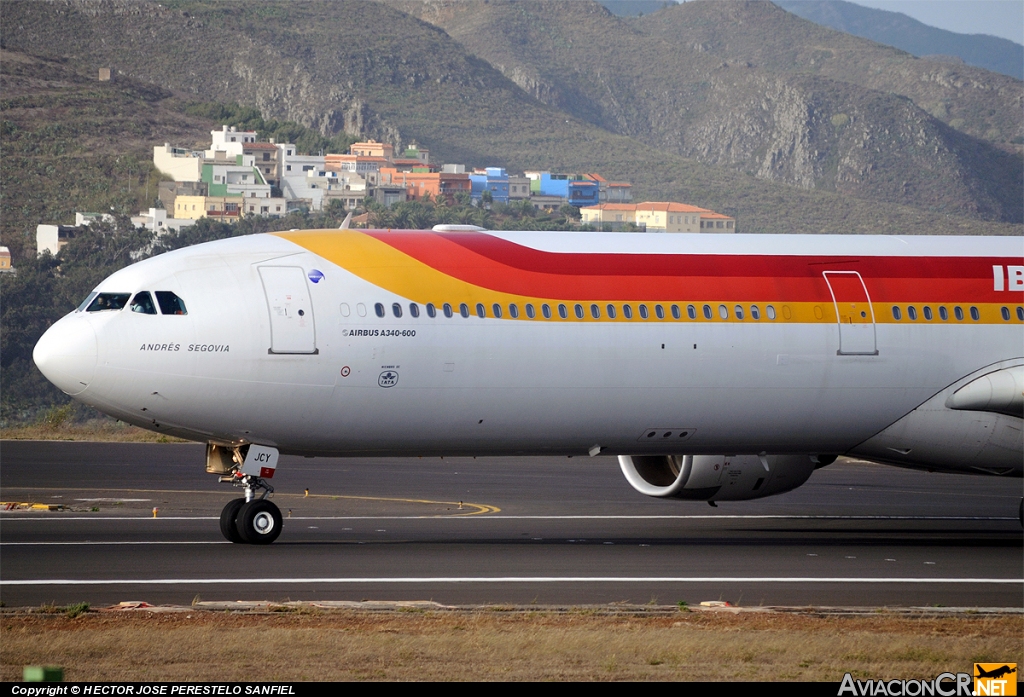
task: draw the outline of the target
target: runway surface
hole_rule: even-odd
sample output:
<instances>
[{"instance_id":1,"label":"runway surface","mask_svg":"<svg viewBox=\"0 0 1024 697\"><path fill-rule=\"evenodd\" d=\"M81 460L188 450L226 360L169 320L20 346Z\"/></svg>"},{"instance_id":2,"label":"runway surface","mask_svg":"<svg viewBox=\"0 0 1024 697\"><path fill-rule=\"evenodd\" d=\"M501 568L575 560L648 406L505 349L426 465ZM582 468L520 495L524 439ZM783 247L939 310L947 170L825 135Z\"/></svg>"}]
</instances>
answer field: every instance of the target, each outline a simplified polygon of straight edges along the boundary
<instances>
[{"instance_id":1,"label":"runway surface","mask_svg":"<svg viewBox=\"0 0 1024 697\"><path fill-rule=\"evenodd\" d=\"M8 608L88 601L96 607L129 600L188 605L197 595L203 600L428 600L449 604L565 604L727 601L742 605L783 605L1024 607L1024 544L1018 516L1023 480L921 473L843 459L814 473L806 485L788 494L755 501L718 504L651 499L634 492L623 479L615 458L308 459L283 456L274 479L275 501L286 517L282 536L270 547L231 545L220 536L217 519L223 504L240 493L205 473L203 446L175 444L122 444L6 441L0 444L0 500L64 505L69 510L0 512L0 598Z\"/></svg>"}]
</instances>

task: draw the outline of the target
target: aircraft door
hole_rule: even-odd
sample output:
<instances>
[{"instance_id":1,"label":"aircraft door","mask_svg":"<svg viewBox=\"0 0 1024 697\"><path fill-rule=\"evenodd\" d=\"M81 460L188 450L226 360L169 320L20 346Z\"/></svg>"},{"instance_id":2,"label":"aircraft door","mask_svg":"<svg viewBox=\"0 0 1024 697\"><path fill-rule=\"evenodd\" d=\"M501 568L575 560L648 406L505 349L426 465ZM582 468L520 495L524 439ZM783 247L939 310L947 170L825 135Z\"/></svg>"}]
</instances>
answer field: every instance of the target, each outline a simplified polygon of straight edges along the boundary
<instances>
[{"instance_id":1,"label":"aircraft door","mask_svg":"<svg viewBox=\"0 0 1024 697\"><path fill-rule=\"evenodd\" d=\"M831 291L839 325L840 345L837 355L877 355L875 320L872 304L863 280L859 273L854 271L824 271L823 275Z\"/></svg>"},{"instance_id":2,"label":"aircraft door","mask_svg":"<svg viewBox=\"0 0 1024 697\"><path fill-rule=\"evenodd\" d=\"M271 336L271 346L268 353L275 354L317 354L313 309L304 271L301 267L267 266L260 266L259 271L264 289L270 318Z\"/></svg>"}]
</instances>

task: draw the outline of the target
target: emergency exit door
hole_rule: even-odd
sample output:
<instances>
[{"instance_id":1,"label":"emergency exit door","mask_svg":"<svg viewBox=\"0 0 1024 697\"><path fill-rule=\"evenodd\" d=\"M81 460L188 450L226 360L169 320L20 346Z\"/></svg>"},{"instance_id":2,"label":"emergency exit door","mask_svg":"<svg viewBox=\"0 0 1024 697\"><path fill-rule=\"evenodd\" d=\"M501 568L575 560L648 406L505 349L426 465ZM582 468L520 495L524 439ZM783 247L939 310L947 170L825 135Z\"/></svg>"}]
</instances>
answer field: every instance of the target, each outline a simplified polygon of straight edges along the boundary
<instances>
[{"instance_id":1,"label":"emergency exit door","mask_svg":"<svg viewBox=\"0 0 1024 697\"><path fill-rule=\"evenodd\" d=\"M839 327L840 347L837 353L841 355L877 355L876 330L872 304L863 280L859 273L854 271L825 271L824 277L831 291Z\"/></svg>"},{"instance_id":2,"label":"emergency exit door","mask_svg":"<svg viewBox=\"0 0 1024 697\"><path fill-rule=\"evenodd\" d=\"M317 354L313 309L304 271L301 267L270 266L260 266L259 270L266 298L270 318L271 340L270 354Z\"/></svg>"}]
</instances>

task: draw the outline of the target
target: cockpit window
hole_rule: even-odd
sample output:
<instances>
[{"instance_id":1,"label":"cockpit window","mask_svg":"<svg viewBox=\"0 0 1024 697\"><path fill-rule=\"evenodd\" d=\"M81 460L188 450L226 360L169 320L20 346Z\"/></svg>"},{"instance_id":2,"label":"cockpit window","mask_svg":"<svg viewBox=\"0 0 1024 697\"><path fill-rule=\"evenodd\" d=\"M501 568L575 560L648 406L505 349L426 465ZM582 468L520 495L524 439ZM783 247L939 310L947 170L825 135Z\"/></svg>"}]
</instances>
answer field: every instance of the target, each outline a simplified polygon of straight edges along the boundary
<instances>
[{"instance_id":1,"label":"cockpit window","mask_svg":"<svg viewBox=\"0 0 1024 697\"><path fill-rule=\"evenodd\" d=\"M184 302L175 293L168 291L156 291L155 294L162 314L167 315L186 315L187 311Z\"/></svg>"},{"instance_id":2,"label":"cockpit window","mask_svg":"<svg viewBox=\"0 0 1024 697\"><path fill-rule=\"evenodd\" d=\"M86 310L86 309L97 295L97 292L91 292L84 301L80 304L76 310L76 312L82 312Z\"/></svg>"},{"instance_id":3,"label":"cockpit window","mask_svg":"<svg viewBox=\"0 0 1024 697\"><path fill-rule=\"evenodd\" d=\"M86 310L88 312L93 312L123 309L131 296L131 293L98 293Z\"/></svg>"},{"instance_id":4,"label":"cockpit window","mask_svg":"<svg viewBox=\"0 0 1024 697\"><path fill-rule=\"evenodd\" d=\"M133 299L130 305L130 310L133 312L153 315L157 314L156 307L149 292L144 291L136 294Z\"/></svg>"}]
</instances>

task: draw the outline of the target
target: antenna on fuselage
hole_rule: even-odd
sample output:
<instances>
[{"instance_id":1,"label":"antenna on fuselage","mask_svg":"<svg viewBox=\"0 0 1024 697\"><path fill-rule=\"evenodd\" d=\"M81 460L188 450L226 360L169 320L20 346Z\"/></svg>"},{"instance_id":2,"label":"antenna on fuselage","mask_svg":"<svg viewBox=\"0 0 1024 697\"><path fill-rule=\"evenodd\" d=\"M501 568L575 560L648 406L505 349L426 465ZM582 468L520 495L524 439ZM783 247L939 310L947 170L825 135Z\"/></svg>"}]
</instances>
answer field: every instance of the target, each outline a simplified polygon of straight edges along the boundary
<instances>
[{"instance_id":1,"label":"antenna on fuselage","mask_svg":"<svg viewBox=\"0 0 1024 697\"><path fill-rule=\"evenodd\" d=\"M346 230L351 229L350 224L353 214L351 210L345 218L338 229L342 230Z\"/></svg>"}]
</instances>

